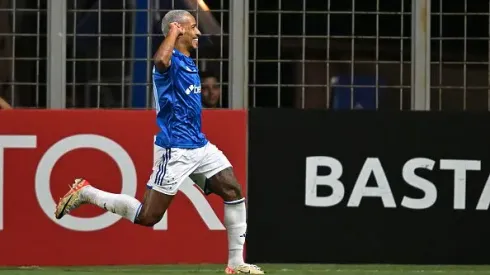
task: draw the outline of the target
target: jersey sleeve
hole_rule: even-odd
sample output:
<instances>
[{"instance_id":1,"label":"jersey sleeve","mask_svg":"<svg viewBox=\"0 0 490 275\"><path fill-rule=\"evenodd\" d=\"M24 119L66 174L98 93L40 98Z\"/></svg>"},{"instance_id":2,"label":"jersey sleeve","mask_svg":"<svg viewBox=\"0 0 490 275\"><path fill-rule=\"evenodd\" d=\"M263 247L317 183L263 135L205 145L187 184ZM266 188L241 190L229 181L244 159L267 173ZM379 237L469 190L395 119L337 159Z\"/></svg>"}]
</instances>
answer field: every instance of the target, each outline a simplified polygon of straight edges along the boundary
<instances>
[{"instance_id":1,"label":"jersey sleeve","mask_svg":"<svg viewBox=\"0 0 490 275\"><path fill-rule=\"evenodd\" d=\"M171 58L171 63L170 65L164 73L165 74L168 76L173 75L175 75L179 69L181 65L180 66L181 61L180 61L179 57L174 54L173 54Z\"/></svg>"},{"instance_id":2,"label":"jersey sleeve","mask_svg":"<svg viewBox=\"0 0 490 275\"><path fill-rule=\"evenodd\" d=\"M154 64L155 70L156 72L163 76L165 76L169 74L170 73L176 72L180 66L180 61L178 57L173 53L171 57L171 61L170 66L163 71L159 71L156 67Z\"/></svg>"},{"instance_id":3,"label":"jersey sleeve","mask_svg":"<svg viewBox=\"0 0 490 275\"><path fill-rule=\"evenodd\" d=\"M157 69L155 65L153 73L155 78L158 79L169 79L178 74L178 71L181 66L181 62L178 56L174 54L171 57L171 63L169 67L166 70L162 72Z\"/></svg>"},{"instance_id":4,"label":"jersey sleeve","mask_svg":"<svg viewBox=\"0 0 490 275\"><path fill-rule=\"evenodd\" d=\"M169 68L170 69L174 70L174 71L178 70L178 69L180 66L180 60L178 56L174 54L172 54L171 60L171 64Z\"/></svg>"}]
</instances>

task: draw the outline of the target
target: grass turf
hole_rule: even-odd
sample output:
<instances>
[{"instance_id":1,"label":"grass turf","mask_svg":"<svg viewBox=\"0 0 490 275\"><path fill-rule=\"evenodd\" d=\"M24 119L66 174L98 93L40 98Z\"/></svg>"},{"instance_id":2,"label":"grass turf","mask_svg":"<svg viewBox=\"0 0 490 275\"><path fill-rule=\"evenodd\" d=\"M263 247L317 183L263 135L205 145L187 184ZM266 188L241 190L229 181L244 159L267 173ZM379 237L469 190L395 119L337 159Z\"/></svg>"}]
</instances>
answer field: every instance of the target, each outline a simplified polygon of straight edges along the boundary
<instances>
[{"instance_id":1,"label":"grass turf","mask_svg":"<svg viewBox=\"0 0 490 275\"><path fill-rule=\"evenodd\" d=\"M377 274L390 275L443 275L447 274L454 275L475 275L490 274L490 266L413 266L391 265L293 265L289 264L277 265L265 264L260 266L269 274L302 275L329 274L327 275L373 275ZM224 274L224 267L220 265L169 265L167 266L104 266L82 267L0 267L0 275L116 275L120 274L137 275L165 275L169 274L173 275L202 274Z\"/></svg>"}]
</instances>

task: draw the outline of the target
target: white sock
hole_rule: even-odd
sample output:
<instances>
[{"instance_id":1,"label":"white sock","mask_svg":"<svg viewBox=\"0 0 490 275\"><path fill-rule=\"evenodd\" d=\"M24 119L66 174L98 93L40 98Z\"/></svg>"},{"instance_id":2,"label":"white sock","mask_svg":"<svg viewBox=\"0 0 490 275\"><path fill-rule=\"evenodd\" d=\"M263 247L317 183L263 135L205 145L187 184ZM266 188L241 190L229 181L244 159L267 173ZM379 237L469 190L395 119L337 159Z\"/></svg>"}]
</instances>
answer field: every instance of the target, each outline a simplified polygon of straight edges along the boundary
<instances>
[{"instance_id":1,"label":"white sock","mask_svg":"<svg viewBox=\"0 0 490 275\"><path fill-rule=\"evenodd\" d=\"M228 266L235 267L239 265L244 263L243 254L243 249L245 242L246 232L247 228L246 217L246 213L245 198L235 201L225 202L224 215L224 224L227 230L228 238L229 255L228 262Z\"/></svg>"},{"instance_id":2,"label":"white sock","mask_svg":"<svg viewBox=\"0 0 490 275\"><path fill-rule=\"evenodd\" d=\"M103 191L96 188L92 186L88 186L84 188L83 187L81 195L83 199L90 203L98 206L108 211L119 215L133 222L134 222L136 218L139 213L141 207L141 203L136 199L128 195L124 194L115 194Z\"/></svg>"}]
</instances>

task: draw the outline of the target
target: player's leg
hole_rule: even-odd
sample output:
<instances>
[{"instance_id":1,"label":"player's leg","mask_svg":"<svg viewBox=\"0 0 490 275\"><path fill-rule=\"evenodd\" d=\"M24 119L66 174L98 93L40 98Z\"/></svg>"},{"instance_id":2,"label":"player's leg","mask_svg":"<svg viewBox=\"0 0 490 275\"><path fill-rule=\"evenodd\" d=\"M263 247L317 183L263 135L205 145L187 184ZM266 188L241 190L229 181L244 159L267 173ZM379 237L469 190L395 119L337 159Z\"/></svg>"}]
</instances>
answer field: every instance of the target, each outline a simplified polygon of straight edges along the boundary
<instances>
[{"instance_id":1,"label":"player's leg","mask_svg":"<svg viewBox=\"0 0 490 275\"><path fill-rule=\"evenodd\" d=\"M170 174L172 164L171 160L171 149L157 148L156 153L157 155L152 175L147 186L152 187L147 189L142 203L130 196L123 194L116 194L107 192L96 188L91 185L84 179L77 179L67 194L59 202L55 212L56 218L60 219L72 210L85 203L89 203L124 217L134 223L146 226L152 226L160 221L171 202L175 194L172 192L168 194L153 187L160 185L169 178L165 176ZM178 164L174 169L179 170Z\"/></svg>"},{"instance_id":2,"label":"player's leg","mask_svg":"<svg viewBox=\"0 0 490 275\"><path fill-rule=\"evenodd\" d=\"M87 202L98 206L106 210L124 217L136 224L144 226L152 226L159 222L170 205L174 196L161 193L151 189L147 189L143 200L141 203L136 199L130 196L123 194L114 194L96 188L91 185L82 190L82 198Z\"/></svg>"},{"instance_id":3,"label":"player's leg","mask_svg":"<svg viewBox=\"0 0 490 275\"><path fill-rule=\"evenodd\" d=\"M228 265L225 271L228 274L242 273L257 274L265 274L260 268L254 265L246 264L243 257L243 250L245 242L247 228L245 199L242 193L241 187L234 174L231 164L221 151L209 142L206 146L206 155L200 167L195 172L201 174L210 180L204 185L213 193L221 197L224 201L224 224L227 230L229 255L228 260Z\"/></svg>"},{"instance_id":4,"label":"player's leg","mask_svg":"<svg viewBox=\"0 0 490 275\"><path fill-rule=\"evenodd\" d=\"M141 209L138 214L134 223L146 226L153 226L160 221L173 200L174 195L165 194L154 189L147 189L143 200Z\"/></svg>"},{"instance_id":5,"label":"player's leg","mask_svg":"<svg viewBox=\"0 0 490 275\"><path fill-rule=\"evenodd\" d=\"M61 198L56 208L55 215L56 219L60 219L71 211L83 204L90 203L98 206L101 208L119 215L133 222L134 222L141 206L141 203L136 199L125 194L114 194L100 190L92 186L89 182L81 178L80 179L76 179L70 190L65 196Z\"/></svg>"}]
</instances>

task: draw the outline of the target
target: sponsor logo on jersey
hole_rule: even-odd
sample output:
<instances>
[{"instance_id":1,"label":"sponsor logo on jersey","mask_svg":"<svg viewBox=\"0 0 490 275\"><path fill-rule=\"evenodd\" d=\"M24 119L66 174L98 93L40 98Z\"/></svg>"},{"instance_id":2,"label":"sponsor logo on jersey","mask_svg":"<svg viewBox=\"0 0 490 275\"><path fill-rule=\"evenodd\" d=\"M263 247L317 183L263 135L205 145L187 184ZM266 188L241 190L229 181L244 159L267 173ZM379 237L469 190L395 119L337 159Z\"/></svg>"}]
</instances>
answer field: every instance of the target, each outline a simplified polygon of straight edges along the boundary
<instances>
[{"instance_id":1,"label":"sponsor logo on jersey","mask_svg":"<svg viewBox=\"0 0 490 275\"><path fill-rule=\"evenodd\" d=\"M192 93L196 94L200 94L201 92L201 86L198 86L190 85L185 91L186 94L189 95Z\"/></svg>"}]
</instances>

